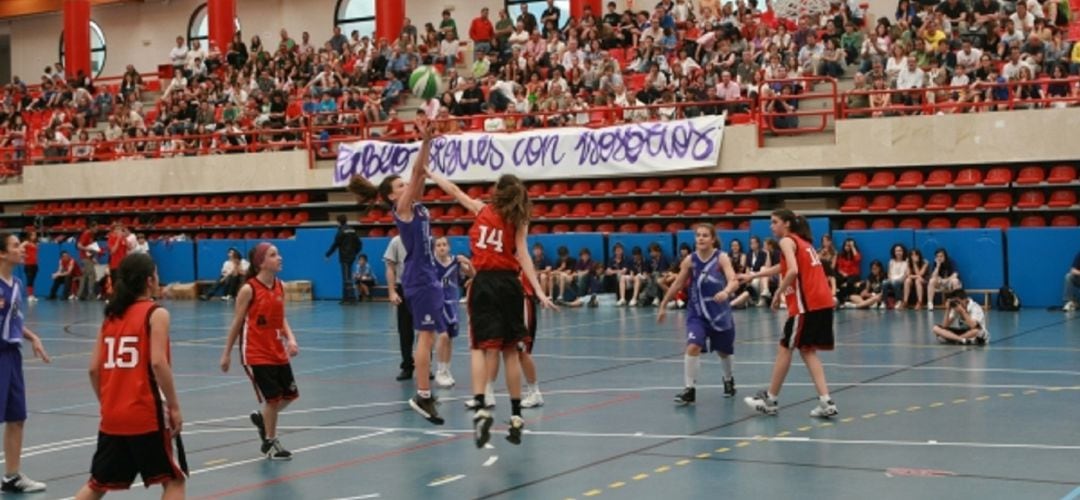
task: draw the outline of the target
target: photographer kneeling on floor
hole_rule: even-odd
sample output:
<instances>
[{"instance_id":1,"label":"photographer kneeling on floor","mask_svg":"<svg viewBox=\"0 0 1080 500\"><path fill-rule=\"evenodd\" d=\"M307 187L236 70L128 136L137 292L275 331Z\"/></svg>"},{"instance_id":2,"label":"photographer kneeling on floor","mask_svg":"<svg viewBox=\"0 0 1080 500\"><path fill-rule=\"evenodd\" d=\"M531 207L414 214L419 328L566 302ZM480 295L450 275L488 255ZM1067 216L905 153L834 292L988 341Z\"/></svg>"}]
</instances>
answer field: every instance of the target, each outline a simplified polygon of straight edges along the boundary
<instances>
[{"instance_id":1,"label":"photographer kneeling on floor","mask_svg":"<svg viewBox=\"0 0 1080 500\"><path fill-rule=\"evenodd\" d=\"M989 341L989 337L984 310L976 301L971 300L963 289L958 289L948 293L946 304L946 310L944 320L940 324L933 326L933 332L942 342L965 345L970 344L984 345Z\"/></svg>"}]
</instances>

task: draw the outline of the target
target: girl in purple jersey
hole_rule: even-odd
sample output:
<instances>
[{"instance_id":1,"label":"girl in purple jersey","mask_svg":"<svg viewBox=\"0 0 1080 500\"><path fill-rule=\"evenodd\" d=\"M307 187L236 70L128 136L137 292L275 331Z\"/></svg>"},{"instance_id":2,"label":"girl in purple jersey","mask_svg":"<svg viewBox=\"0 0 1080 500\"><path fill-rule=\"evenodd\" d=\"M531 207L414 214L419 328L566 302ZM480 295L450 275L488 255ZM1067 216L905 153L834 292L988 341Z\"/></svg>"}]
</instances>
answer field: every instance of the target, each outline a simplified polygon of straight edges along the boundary
<instances>
[{"instance_id":1,"label":"girl in purple jersey","mask_svg":"<svg viewBox=\"0 0 1080 500\"><path fill-rule=\"evenodd\" d=\"M441 277L436 263L430 225L430 214L420 201L423 193L426 168L430 153L431 129L426 120L418 120L417 125L422 137L421 147L407 182L397 175L391 175L384 178L377 187L364 177L352 176L348 187L349 191L357 195L361 204L371 203L378 198L393 206L392 215L406 250L403 275L401 279L405 300L419 334L414 354L415 364L414 378L417 385L417 394L408 401L413 409L433 424L442 425L445 421L438 415L435 398L431 395L430 378L431 353L437 335L443 335L448 331L443 311L444 298Z\"/></svg>"},{"instance_id":2,"label":"girl in purple jersey","mask_svg":"<svg viewBox=\"0 0 1080 500\"><path fill-rule=\"evenodd\" d=\"M724 397L735 396L735 386L733 376L733 353L735 331L730 302L739 284L729 257L720 248L720 241L712 224L702 223L695 227L696 250L683 259L676 279L659 304L658 321L662 323L666 314L666 305L689 280L690 286L686 324L687 332L687 345L684 361L685 390L675 397L675 401L679 406L696 403L696 381L700 366L700 354L711 350L719 353L724 373Z\"/></svg>"}]
</instances>

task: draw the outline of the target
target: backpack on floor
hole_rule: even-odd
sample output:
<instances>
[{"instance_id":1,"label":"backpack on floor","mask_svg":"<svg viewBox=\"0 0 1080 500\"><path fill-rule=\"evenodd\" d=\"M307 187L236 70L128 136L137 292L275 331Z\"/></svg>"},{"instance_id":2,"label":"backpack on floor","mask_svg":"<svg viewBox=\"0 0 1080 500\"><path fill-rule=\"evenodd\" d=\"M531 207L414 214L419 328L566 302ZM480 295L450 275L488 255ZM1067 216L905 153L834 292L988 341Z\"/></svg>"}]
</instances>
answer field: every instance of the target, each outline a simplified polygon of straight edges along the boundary
<instances>
[{"instance_id":1,"label":"backpack on floor","mask_svg":"<svg viewBox=\"0 0 1080 500\"><path fill-rule=\"evenodd\" d=\"M1018 311L1021 307L1021 302L1014 290L1006 286L999 289L997 300L997 309L1004 311Z\"/></svg>"}]
</instances>

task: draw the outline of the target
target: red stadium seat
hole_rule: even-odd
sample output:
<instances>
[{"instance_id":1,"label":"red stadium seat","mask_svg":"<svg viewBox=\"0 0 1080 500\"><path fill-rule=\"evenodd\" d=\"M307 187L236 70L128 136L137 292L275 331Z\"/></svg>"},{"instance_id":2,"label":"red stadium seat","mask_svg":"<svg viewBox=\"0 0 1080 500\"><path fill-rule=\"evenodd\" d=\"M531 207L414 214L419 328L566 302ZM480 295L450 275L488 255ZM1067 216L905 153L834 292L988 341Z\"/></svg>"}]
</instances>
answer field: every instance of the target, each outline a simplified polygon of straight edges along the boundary
<instances>
[{"instance_id":1,"label":"red stadium seat","mask_svg":"<svg viewBox=\"0 0 1080 500\"><path fill-rule=\"evenodd\" d=\"M620 202L618 206L612 215L616 217L627 217L633 215L638 211L638 206L636 202L630 201L626 201L624 202Z\"/></svg>"},{"instance_id":2,"label":"red stadium seat","mask_svg":"<svg viewBox=\"0 0 1080 500\"><path fill-rule=\"evenodd\" d=\"M843 226L845 230L863 230L867 229L867 224L864 220L858 219L852 219L845 222L844 226Z\"/></svg>"},{"instance_id":3,"label":"red stadium seat","mask_svg":"<svg viewBox=\"0 0 1080 500\"><path fill-rule=\"evenodd\" d=\"M891 229L895 228L896 224L892 219L875 219L871 226L872 229Z\"/></svg>"},{"instance_id":4,"label":"red stadium seat","mask_svg":"<svg viewBox=\"0 0 1080 500\"><path fill-rule=\"evenodd\" d=\"M194 217L192 223L194 227L203 228L208 226L210 221L209 222L209 217L205 214L199 214Z\"/></svg>"},{"instance_id":5,"label":"red stadium seat","mask_svg":"<svg viewBox=\"0 0 1080 500\"><path fill-rule=\"evenodd\" d=\"M157 227L164 229L170 229L176 227L177 223L177 218L173 215L166 215L157 223Z\"/></svg>"},{"instance_id":6,"label":"red stadium seat","mask_svg":"<svg viewBox=\"0 0 1080 500\"><path fill-rule=\"evenodd\" d=\"M748 198L739 201L734 210L734 214L752 214L758 211L760 207L758 199Z\"/></svg>"},{"instance_id":7,"label":"red stadium seat","mask_svg":"<svg viewBox=\"0 0 1080 500\"><path fill-rule=\"evenodd\" d=\"M714 193L719 193L732 191L734 187L734 181L729 177L718 177L712 181L708 189L709 192Z\"/></svg>"},{"instance_id":8,"label":"red stadium seat","mask_svg":"<svg viewBox=\"0 0 1080 500\"><path fill-rule=\"evenodd\" d=\"M279 239L288 239L292 238L294 234L292 230L290 229L284 229L280 231L279 231L276 237Z\"/></svg>"},{"instance_id":9,"label":"red stadium seat","mask_svg":"<svg viewBox=\"0 0 1080 500\"><path fill-rule=\"evenodd\" d=\"M989 170L983 182L986 186L1005 186L1012 182L1012 172L1009 168L1003 167L997 167Z\"/></svg>"},{"instance_id":10,"label":"red stadium seat","mask_svg":"<svg viewBox=\"0 0 1080 500\"><path fill-rule=\"evenodd\" d=\"M923 184L924 180L924 176L922 172L917 170L909 170L902 172L896 183L896 187L901 188L910 188L917 187Z\"/></svg>"},{"instance_id":11,"label":"red stadium seat","mask_svg":"<svg viewBox=\"0 0 1080 500\"><path fill-rule=\"evenodd\" d=\"M534 219L543 218L547 215L548 211L548 206L543 204L538 203L532 205L532 209L531 216Z\"/></svg>"},{"instance_id":12,"label":"red stadium seat","mask_svg":"<svg viewBox=\"0 0 1080 500\"><path fill-rule=\"evenodd\" d=\"M994 192L989 195L984 206L987 210L1005 210L1012 206L1012 196L1007 192Z\"/></svg>"},{"instance_id":13,"label":"red stadium seat","mask_svg":"<svg viewBox=\"0 0 1080 500\"><path fill-rule=\"evenodd\" d=\"M530 234L548 234L548 229L547 225L543 224L535 224L530 226Z\"/></svg>"},{"instance_id":14,"label":"red stadium seat","mask_svg":"<svg viewBox=\"0 0 1080 500\"><path fill-rule=\"evenodd\" d=\"M614 190L614 183L609 180L600 180L595 182L588 194L592 196L606 196Z\"/></svg>"},{"instance_id":15,"label":"red stadium seat","mask_svg":"<svg viewBox=\"0 0 1080 500\"><path fill-rule=\"evenodd\" d=\"M259 222L264 225L268 225L274 223L275 219L275 215L270 212L262 212L259 217Z\"/></svg>"},{"instance_id":16,"label":"red stadium seat","mask_svg":"<svg viewBox=\"0 0 1080 500\"><path fill-rule=\"evenodd\" d=\"M982 226L978 218L972 217L963 217L957 221L956 228L963 229L977 229L982 227Z\"/></svg>"},{"instance_id":17,"label":"red stadium seat","mask_svg":"<svg viewBox=\"0 0 1080 500\"><path fill-rule=\"evenodd\" d=\"M552 228L552 233L559 234L566 233L570 232L570 226L567 224L555 224Z\"/></svg>"},{"instance_id":18,"label":"red stadium seat","mask_svg":"<svg viewBox=\"0 0 1080 500\"><path fill-rule=\"evenodd\" d=\"M891 195L879 195L874 197L873 201L868 208L870 212L886 212L894 208L896 204L895 198Z\"/></svg>"},{"instance_id":19,"label":"red stadium seat","mask_svg":"<svg viewBox=\"0 0 1080 500\"><path fill-rule=\"evenodd\" d=\"M1051 221L1051 226L1056 227L1074 227L1078 225L1078 220L1075 215L1067 214L1059 215L1053 217Z\"/></svg>"},{"instance_id":20,"label":"red stadium seat","mask_svg":"<svg viewBox=\"0 0 1080 500\"><path fill-rule=\"evenodd\" d=\"M564 217L568 215L570 211L568 203L555 203L549 208L548 213L548 218L555 218Z\"/></svg>"},{"instance_id":21,"label":"red stadium seat","mask_svg":"<svg viewBox=\"0 0 1080 500\"><path fill-rule=\"evenodd\" d=\"M1039 184L1045 181L1045 173L1042 167L1034 166L1028 166L1030 167L1025 167L1020 170L1016 179L1016 184L1025 185Z\"/></svg>"},{"instance_id":22,"label":"red stadium seat","mask_svg":"<svg viewBox=\"0 0 1080 500\"><path fill-rule=\"evenodd\" d=\"M951 227L951 224L948 218L942 217L935 217L930 220L927 224L927 229L947 229Z\"/></svg>"},{"instance_id":23,"label":"red stadium seat","mask_svg":"<svg viewBox=\"0 0 1080 500\"><path fill-rule=\"evenodd\" d=\"M685 186L685 179L678 177L672 177L666 179L661 187L657 191L658 193L665 194L674 194L680 192Z\"/></svg>"},{"instance_id":24,"label":"red stadium seat","mask_svg":"<svg viewBox=\"0 0 1080 500\"><path fill-rule=\"evenodd\" d=\"M450 227L447 231L447 236L461 236L466 234L466 230L464 226L459 225L455 225Z\"/></svg>"},{"instance_id":25,"label":"red stadium seat","mask_svg":"<svg viewBox=\"0 0 1080 500\"><path fill-rule=\"evenodd\" d=\"M274 222L279 225L286 225L290 223L292 219L292 214L288 212L283 211L278 213L276 217Z\"/></svg>"},{"instance_id":26,"label":"red stadium seat","mask_svg":"<svg viewBox=\"0 0 1080 500\"><path fill-rule=\"evenodd\" d=\"M273 194L268 193L264 193L259 196L258 201L258 205L262 207L267 207L274 203L275 197Z\"/></svg>"},{"instance_id":27,"label":"red stadium seat","mask_svg":"<svg viewBox=\"0 0 1080 500\"><path fill-rule=\"evenodd\" d=\"M98 200L89 200L86 205L86 211L89 213L98 213L102 211L102 202Z\"/></svg>"},{"instance_id":28,"label":"red stadium seat","mask_svg":"<svg viewBox=\"0 0 1080 500\"><path fill-rule=\"evenodd\" d=\"M236 227L242 224L242 218L240 214L232 213L227 215L225 220L222 225L228 227Z\"/></svg>"},{"instance_id":29,"label":"red stadium seat","mask_svg":"<svg viewBox=\"0 0 1080 500\"><path fill-rule=\"evenodd\" d=\"M543 197L558 197L562 196L567 192L569 188L566 182L559 181L551 183Z\"/></svg>"},{"instance_id":30,"label":"red stadium seat","mask_svg":"<svg viewBox=\"0 0 1080 500\"><path fill-rule=\"evenodd\" d=\"M83 214L88 212L88 205L86 201L82 200L74 201L71 212L78 214Z\"/></svg>"},{"instance_id":31,"label":"red stadium seat","mask_svg":"<svg viewBox=\"0 0 1080 500\"><path fill-rule=\"evenodd\" d=\"M363 215L360 221L367 223L373 223L379 221L385 214L384 210L377 208L373 208Z\"/></svg>"},{"instance_id":32,"label":"red stadium seat","mask_svg":"<svg viewBox=\"0 0 1080 500\"><path fill-rule=\"evenodd\" d=\"M213 214L208 221L208 225L212 227L220 227L224 225L226 220L225 215L218 213L220 214Z\"/></svg>"},{"instance_id":33,"label":"red stadium seat","mask_svg":"<svg viewBox=\"0 0 1080 500\"><path fill-rule=\"evenodd\" d=\"M593 227L591 224L583 223L578 223L573 228L573 232L578 233L586 233L593 232Z\"/></svg>"},{"instance_id":34,"label":"red stadium seat","mask_svg":"<svg viewBox=\"0 0 1080 500\"><path fill-rule=\"evenodd\" d=\"M884 171L876 171L867 185L867 187L875 189L884 189L893 186L896 181L896 176L894 172L886 170Z\"/></svg>"},{"instance_id":35,"label":"red stadium seat","mask_svg":"<svg viewBox=\"0 0 1080 500\"><path fill-rule=\"evenodd\" d=\"M193 201L192 197L188 196L182 196L177 198L172 206L173 209L186 210L190 209L193 205Z\"/></svg>"},{"instance_id":36,"label":"red stadium seat","mask_svg":"<svg viewBox=\"0 0 1080 500\"><path fill-rule=\"evenodd\" d=\"M953 179L951 171L946 169L936 169L931 172L925 181L924 185L928 187L943 187L952 183Z\"/></svg>"},{"instance_id":37,"label":"red stadium seat","mask_svg":"<svg viewBox=\"0 0 1080 500\"><path fill-rule=\"evenodd\" d=\"M629 194L633 192L637 189L637 182L633 179L623 179L618 182L616 186L611 192L611 194L616 195L625 195Z\"/></svg>"},{"instance_id":38,"label":"red stadium seat","mask_svg":"<svg viewBox=\"0 0 1080 500\"><path fill-rule=\"evenodd\" d=\"M591 217L601 217L605 218L610 216L614 211L614 203L610 202L602 202L595 205L595 206L590 214Z\"/></svg>"},{"instance_id":39,"label":"red stadium seat","mask_svg":"<svg viewBox=\"0 0 1080 500\"><path fill-rule=\"evenodd\" d=\"M109 199L102 202L99 208L102 212L111 213L119 211L117 208L117 200ZM144 198L138 198L137 201L142 201L143 205L140 210L144 209L146 201Z\"/></svg>"},{"instance_id":40,"label":"red stadium seat","mask_svg":"<svg viewBox=\"0 0 1080 500\"><path fill-rule=\"evenodd\" d=\"M446 209L448 207L438 206L433 206L429 208L429 215L430 219L434 221L438 221L445 217Z\"/></svg>"},{"instance_id":41,"label":"red stadium seat","mask_svg":"<svg viewBox=\"0 0 1080 500\"><path fill-rule=\"evenodd\" d=\"M225 203L225 207L230 208L234 208L242 206L242 198L238 195L230 195L226 197Z\"/></svg>"},{"instance_id":42,"label":"red stadium seat","mask_svg":"<svg viewBox=\"0 0 1080 500\"><path fill-rule=\"evenodd\" d=\"M865 210L868 206L866 196L854 196L848 197L840 208L841 212L859 212Z\"/></svg>"},{"instance_id":43,"label":"red stadium seat","mask_svg":"<svg viewBox=\"0 0 1080 500\"><path fill-rule=\"evenodd\" d=\"M237 231L233 231L228 233L227 234L227 239L240 239L244 236L241 232Z\"/></svg>"},{"instance_id":44,"label":"red stadium seat","mask_svg":"<svg viewBox=\"0 0 1080 500\"><path fill-rule=\"evenodd\" d=\"M598 225L596 231L602 233L609 234L615 232L616 228L614 224L608 223L603 223Z\"/></svg>"},{"instance_id":45,"label":"red stadium seat","mask_svg":"<svg viewBox=\"0 0 1080 500\"><path fill-rule=\"evenodd\" d=\"M868 179L867 175L862 172L851 172L846 175L840 185L840 189L860 189L866 186Z\"/></svg>"},{"instance_id":46,"label":"red stadium seat","mask_svg":"<svg viewBox=\"0 0 1080 500\"><path fill-rule=\"evenodd\" d=\"M923 228L923 224L921 220L917 218L906 218L901 220L897 227L905 229L912 229L917 230Z\"/></svg>"},{"instance_id":47,"label":"red stadium seat","mask_svg":"<svg viewBox=\"0 0 1080 500\"><path fill-rule=\"evenodd\" d=\"M565 194L569 196L579 197L587 194L592 190L592 185L587 181L576 181L572 186Z\"/></svg>"},{"instance_id":48,"label":"red stadium seat","mask_svg":"<svg viewBox=\"0 0 1080 500\"><path fill-rule=\"evenodd\" d=\"M480 185L469 186L466 190L466 195L474 199L483 199L485 194L485 187Z\"/></svg>"},{"instance_id":49,"label":"red stadium seat","mask_svg":"<svg viewBox=\"0 0 1080 500\"><path fill-rule=\"evenodd\" d=\"M441 226L431 226L431 233L434 238L438 238L442 237L446 235L446 228Z\"/></svg>"},{"instance_id":50,"label":"red stadium seat","mask_svg":"<svg viewBox=\"0 0 1080 500\"><path fill-rule=\"evenodd\" d=\"M657 201L647 201L642 203L636 215L640 217L649 217L653 216L658 215L661 209L661 204Z\"/></svg>"},{"instance_id":51,"label":"red stadium seat","mask_svg":"<svg viewBox=\"0 0 1080 500\"><path fill-rule=\"evenodd\" d=\"M695 177L690 179L682 190L683 194L697 194L706 191L709 187L709 180L704 177Z\"/></svg>"},{"instance_id":52,"label":"red stadium seat","mask_svg":"<svg viewBox=\"0 0 1080 500\"><path fill-rule=\"evenodd\" d=\"M959 186L973 186L981 183L983 179L983 175L980 170L973 168L966 168L960 170L957 174L953 182L954 185Z\"/></svg>"},{"instance_id":53,"label":"red stadium seat","mask_svg":"<svg viewBox=\"0 0 1080 500\"><path fill-rule=\"evenodd\" d=\"M1059 190L1051 193L1048 203L1048 206L1055 208L1066 208L1071 207L1077 203L1077 196L1075 191L1069 190Z\"/></svg>"},{"instance_id":54,"label":"red stadium seat","mask_svg":"<svg viewBox=\"0 0 1080 500\"><path fill-rule=\"evenodd\" d=\"M453 205L447 210L446 217L449 220L457 220L463 218L465 215L465 209L459 205Z\"/></svg>"},{"instance_id":55,"label":"red stadium seat","mask_svg":"<svg viewBox=\"0 0 1080 500\"><path fill-rule=\"evenodd\" d=\"M368 237L382 237L386 235L385 229L378 227L368 230Z\"/></svg>"},{"instance_id":56,"label":"red stadium seat","mask_svg":"<svg viewBox=\"0 0 1080 500\"><path fill-rule=\"evenodd\" d=\"M660 216L669 217L673 217L681 214L685 209L685 203L679 200L673 200L665 203L664 207L658 212Z\"/></svg>"},{"instance_id":57,"label":"red stadium seat","mask_svg":"<svg viewBox=\"0 0 1080 500\"><path fill-rule=\"evenodd\" d=\"M298 192L293 195L292 204L296 205L300 205L308 203L310 197L307 192Z\"/></svg>"},{"instance_id":58,"label":"red stadium seat","mask_svg":"<svg viewBox=\"0 0 1080 500\"><path fill-rule=\"evenodd\" d=\"M721 221L716 223L715 225L718 230L735 230L735 224L731 221L724 220L726 221Z\"/></svg>"},{"instance_id":59,"label":"red stadium seat","mask_svg":"<svg viewBox=\"0 0 1080 500\"><path fill-rule=\"evenodd\" d=\"M195 196L192 200L192 207L195 209L203 209L208 208L209 203L208 202L208 198L205 196Z\"/></svg>"},{"instance_id":60,"label":"red stadium seat","mask_svg":"<svg viewBox=\"0 0 1080 500\"><path fill-rule=\"evenodd\" d=\"M709 210L709 204L707 200L697 199L690 202L690 203L686 208L683 213L688 216L699 216L705 213Z\"/></svg>"},{"instance_id":61,"label":"red stadium seat","mask_svg":"<svg viewBox=\"0 0 1080 500\"><path fill-rule=\"evenodd\" d=\"M290 205L292 201L292 195L288 193L280 193L275 196L272 206L281 207ZM210 201L210 205L214 207L219 205L214 198L221 198L219 197L212 197Z\"/></svg>"},{"instance_id":62,"label":"red stadium seat","mask_svg":"<svg viewBox=\"0 0 1080 500\"><path fill-rule=\"evenodd\" d=\"M738 228L740 230L748 230L750 227L750 220L746 220L739 223Z\"/></svg>"},{"instance_id":63,"label":"red stadium seat","mask_svg":"<svg viewBox=\"0 0 1080 500\"><path fill-rule=\"evenodd\" d=\"M680 231L685 230L687 227L685 223L681 222L670 222L664 226L664 232L674 233Z\"/></svg>"},{"instance_id":64,"label":"red stadium seat","mask_svg":"<svg viewBox=\"0 0 1080 500\"><path fill-rule=\"evenodd\" d=\"M593 207L591 203L587 202L580 202L575 204L573 209L570 214L572 217L581 218L589 217L593 211Z\"/></svg>"},{"instance_id":65,"label":"red stadium seat","mask_svg":"<svg viewBox=\"0 0 1080 500\"><path fill-rule=\"evenodd\" d=\"M1021 194L1017 202L1016 207L1024 209L1029 209L1042 207L1045 203L1045 195L1040 191L1036 191L1026 191Z\"/></svg>"},{"instance_id":66,"label":"red stadium seat","mask_svg":"<svg viewBox=\"0 0 1080 500\"><path fill-rule=\"evenodd\" d=\"M902 196L899 202L895 208L899 211L915 211L919 210L923 207L924 201L922 196L918 194L907 194Z\"/></svg>"},{"instance_id":67,"label":"red stadium seat","mask_svg":"<svg viewBox=\"0 0 1080 500\"><path fill-rule=\"evenodd\" d=\"M209 198L209 204L208 208L218 209L225 208L226 204L225 197L220 195L216 195ZM288 197L291 199L288 194L279 195L279 199L282 196Z\"/></svg>"},{"instance_id":68,"label":"red stadium seat","mask_svg":"<svg viewBox=\"0 0 1080 500\"><path fill-rule=\"evenodd\" d=\"M664 231L660 223L647 223L642 226L641 232L646 233L659 233Z\"/></svg>"},{"instance_id":69,"label":"red stadium seat","mask_svg":"<svg viewBox=\"0 0 1080 500\"><path fill-rule=\"evenodd\" d=\"M946 193L938 193L931 195L925 206L925 210L940 211L950 208L952 204L952 196Z\"/></svg>"},{"instance_id":70,"label":"red stadium seat","mask_svg":"<svg viewBox=\"0 0 1080 500\"><path fill-rule=\"evenodd\" d=\"M986 228L1007 229L1011 227L1011 221L1006 217L993 217L988 219L985 225Z\"/></svg>"},{"instance_id":71,"label":"red stadium seat","mask_svg":"<svg viewBox=\"0 0 1080 500\"><path fill-rule=\"evenodd\" d=\"M735 207L734 202L730 199L721 199L714 202L708 212L709 215L725 215L734 212Z\"/></svg>"},{"instance_id":72,"label":"red stadium seat","mask_svg":"<svg viewBox=\"0 0 1080 500\"><path fill-rule=\"evenodd\" d=\"M619 226L619 232L624 233L635 233L639 232L639 228L638 224L634 223L624 223Z\"/></svg>"},{"instance_id":73,"label":"red stadium seat","mask_svg":"<svg viewBox=\"0 0 1080 500\"><path fill-rule=\"evenodd\" d=\"M638 194L652 194L657 192L661 187L661 182L657 179L645 179L639 183L638 188L634 192Z\"/></svg>"},{"instance_id":74,"label":"red stadium seat","mask_svg":"<svg viewBox=\"0 0 1080 500\"><path fill-rule=\"evenodd\" d=\"M260 233L260 239L266 240L270 239L274 239L276 235L274 231L270 230L265 230Z\"/></svg>"},{"instance_id":75,"label":"red stadium seat","mask_svg":"<svg viewBox=\"0 0 1080 500\"><path fill-rule=\"evenodd\" d=\"M193 227L193 221L190 215L185 214L179 216L176 221L175 227L182 228L180 229L186 228Z\"/></svg>"},{"instance_id":76,"label":"red stadium seat","mask_svg":"<svg viewBox=\"0 0 1080 500\"><path fill-rule=\"evenodd\" d=\"M736 192L749 192L758 189L762 187L762 183L761 179L755 176L743 176L738 179L733 189Z\"/></svg>"},{"instance_id":77,"label":"red stadium seat","mask_svg":"<svg viewBox=\"0 0 1080 500\"><path fill-rule=\"evenodd\" d=\"M248 232L244 232L243 238L246 239L250 240L254 240L259 239L259 233L255 231L246 231Z\"/></svg>"},{"instance_id":78,"label":"red stadium seat","mask_svg":"<svg viewBox=\"0 0 1080 500\"><path fill-rule=\"evenodd\" d=\"M1052 184L1070 183L1077 179L1077 171L1076 167L1065 165L1059 165L1052 168L1046 181Z\"/></svg>"},{"instance_id":79,"label":"red stadium seat","mask_svg":"<svg viewBox=\"0 0 1080 500\"><path fill-rule=\"evenodd\" d=\"M958 197L954 206L955 210L974 210L980 207L983 202L982 196L978 193L971 192L973 193L963 193Z\"/></svg>"},{"instance_id":80,"label":"red stadium seat","mask_svg":"<svg viewBox=\"0 0 1080 500\"><path fill-rule=\"evenodd\" d=\"M226 233L222 232L218 231L220 232L215 232L211 234L211 239L217 239L215 240L225 239L226 237Z\"/></svg>"},{"instance_id":81,"label":"red stadium seat","mask_svg":"<svg viewBox=\"0 0 1080 500\"><path fill-rule=\"evenodd\" d=\"M242 221L242 226L252 226L258 224L258 216L254 213L244 213Z\"/></svg>"}]
</instances>

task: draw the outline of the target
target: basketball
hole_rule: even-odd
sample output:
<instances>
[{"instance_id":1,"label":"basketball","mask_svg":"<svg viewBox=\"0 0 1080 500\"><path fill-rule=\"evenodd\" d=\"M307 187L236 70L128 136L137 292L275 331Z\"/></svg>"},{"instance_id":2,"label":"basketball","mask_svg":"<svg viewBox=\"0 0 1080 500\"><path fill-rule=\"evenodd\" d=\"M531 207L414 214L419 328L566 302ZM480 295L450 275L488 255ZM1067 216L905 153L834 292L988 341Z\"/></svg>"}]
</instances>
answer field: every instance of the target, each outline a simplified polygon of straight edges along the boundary
<instances>
[{"instance_id":1,"label":"basketball","mask_svg":"<svg viewBox=\"0 0 1080 500\"><path fill-rule=\"evenodd\" d=\"M430 66L421 66L414 70L410 76L409 81L409 87L412 93L416 96L426 100L435 97L438 93L442 85L440 76L436 70Z\"/></svg>"}]
</instances>

